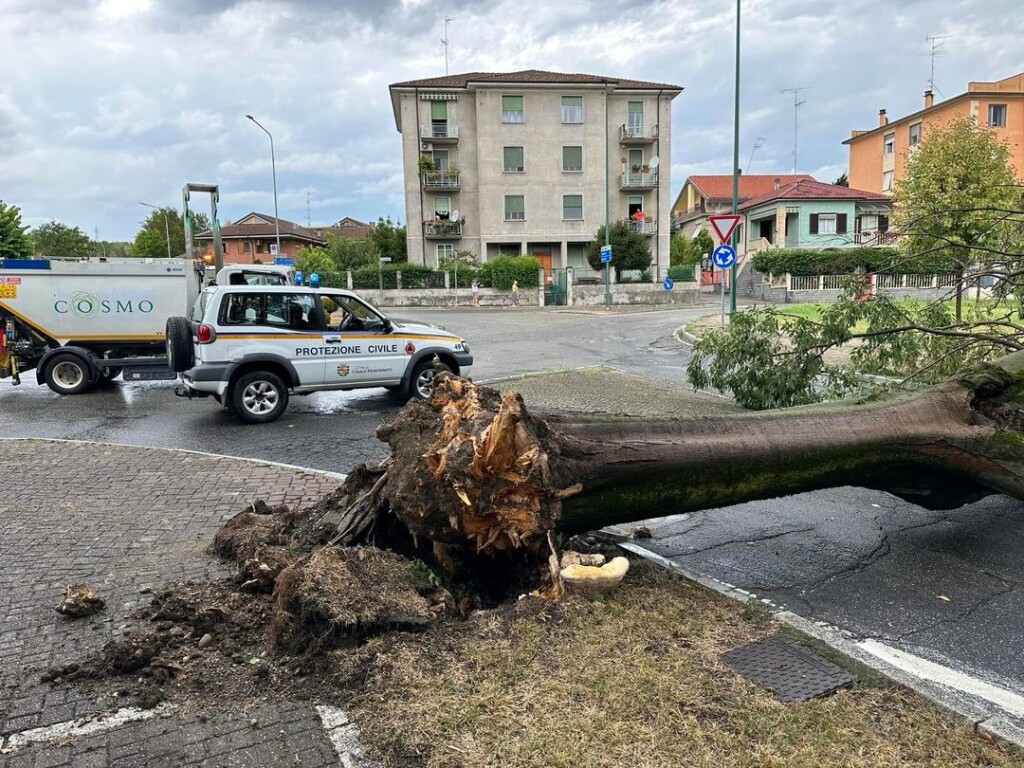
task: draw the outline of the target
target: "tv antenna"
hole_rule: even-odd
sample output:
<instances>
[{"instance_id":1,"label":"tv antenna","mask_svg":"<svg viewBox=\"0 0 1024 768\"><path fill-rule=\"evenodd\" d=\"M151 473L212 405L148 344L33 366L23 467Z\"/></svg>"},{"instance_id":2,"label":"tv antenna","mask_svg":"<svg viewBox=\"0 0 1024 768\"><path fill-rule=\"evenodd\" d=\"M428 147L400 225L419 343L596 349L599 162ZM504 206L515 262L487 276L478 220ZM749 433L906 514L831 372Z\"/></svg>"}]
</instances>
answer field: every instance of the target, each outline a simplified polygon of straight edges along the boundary
<instances>
[{"instance_id":1,"label":"tv antenna","mask_svg":"<svg viewBox=\"0 0 1024 768\"><path fill-rule=\"evenodd\" d=\"M925 37L926 42L930 44L930 50L922 54L930 57L930 75L928 83L929 90L937 91L944 99L944 96L935 84L934 73L935 75L935 58L947 56L949 52L944 49L945 43L940 41L954 36L948 33L943 35L929 35Z\"/></svg>"},{"instance_id":2,"label":"tv antenna","mask_svg":"<svg viewBox=\"0 0 1024 768\"><path fill-rule=\"evenodd\" d=\"M444 37L440 39L443 46L444 46L445 56L445 74L449 75L449 45L448 26L450 22L455 20L457 17L446 17L444 19Z\"/></svg>"},{"instance_id":3,"label":"tv antenna","mask_svg":"<svg viewBox=\"0 0 1024 768\"><path fill-rule=\"evenodd\" d=\"M310 193L307 189L306 199L307 207L307 228L311 228L311 218L310 197Z\"/></svg>"},{"instance_id":4,"label":"tv antenna","mask_svg":"<svg viewBox=\"0 0 1024 768\"><path fill-rule=\"evenodd\" d=\"M804 100L799 100L798 96L801 91L810 89L810 87L796 87L779 90L781 94L793 93L794 124L793 155L793 174L797 174L798 156L798 111L800 106L807 102Z\"/></svg>"},{"instance_id":5,"label":"tv antenna","mask_svg":"<svg viewBox=\"0 0 1024 768\"><path fill-rule=\"evenodd\" d=\"M744 172L749 174L750 166L754 155L757 150L763 146L766 141L764 137L757 136L750 154L746 168Z\"/></svg>"}]
</instances>

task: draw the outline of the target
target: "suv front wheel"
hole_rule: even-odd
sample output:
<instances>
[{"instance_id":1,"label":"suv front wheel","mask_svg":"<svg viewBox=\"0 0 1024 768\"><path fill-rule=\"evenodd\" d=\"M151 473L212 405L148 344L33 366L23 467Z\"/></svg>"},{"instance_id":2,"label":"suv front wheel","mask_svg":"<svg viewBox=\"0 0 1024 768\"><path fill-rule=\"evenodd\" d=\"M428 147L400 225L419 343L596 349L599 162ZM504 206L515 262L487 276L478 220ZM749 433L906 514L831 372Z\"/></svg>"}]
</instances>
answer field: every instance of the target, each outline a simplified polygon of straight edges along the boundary
<instances>
[{"instance_id":1,"label":"suv front wheel","mask_svg":"<svg viewBox=\"0 0 1024 768\"><path fill-rule=\"evenodd\" d=\"M409 394L411 398L424 400L428 400L433 396L434 380L437 374L441 371L451 372L451 368L440 362L436 368L432 358L425 358L416 365L409 382Z\"/></svg>"},{"instance_id":2,"label":"suv front wheel","mask_svg":"<svg viewBox=\"0 0 1024 768\"><path fill-rule=\"evenodd\" d=\"M287 387L279 376L267 371L254 371L241 376L234 382L228 397L229 408L237 416L244 421L251 423L268 423L279 418L287 406L289 397Z\"/></svg>"}]
</instances>

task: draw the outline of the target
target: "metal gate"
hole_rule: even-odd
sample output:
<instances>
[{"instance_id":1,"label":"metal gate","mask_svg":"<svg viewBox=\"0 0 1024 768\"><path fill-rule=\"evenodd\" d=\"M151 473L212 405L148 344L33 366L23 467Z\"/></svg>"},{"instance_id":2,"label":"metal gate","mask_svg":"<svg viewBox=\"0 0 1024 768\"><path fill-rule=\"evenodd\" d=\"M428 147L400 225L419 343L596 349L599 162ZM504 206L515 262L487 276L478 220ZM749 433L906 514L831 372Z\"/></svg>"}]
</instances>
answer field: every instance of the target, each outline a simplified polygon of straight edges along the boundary
<instances>
[{"instance_id":1,"label":"metal gate","mask_svg":"<svg viewBox=\"0 0 1024 768\"><path fill-rule=\"evenodd\" d=\"M567 273L565 269L551 269L546 278L547 282L545 289L545 306L565 306L567 302Z\"/></svg>"}]
</instances>

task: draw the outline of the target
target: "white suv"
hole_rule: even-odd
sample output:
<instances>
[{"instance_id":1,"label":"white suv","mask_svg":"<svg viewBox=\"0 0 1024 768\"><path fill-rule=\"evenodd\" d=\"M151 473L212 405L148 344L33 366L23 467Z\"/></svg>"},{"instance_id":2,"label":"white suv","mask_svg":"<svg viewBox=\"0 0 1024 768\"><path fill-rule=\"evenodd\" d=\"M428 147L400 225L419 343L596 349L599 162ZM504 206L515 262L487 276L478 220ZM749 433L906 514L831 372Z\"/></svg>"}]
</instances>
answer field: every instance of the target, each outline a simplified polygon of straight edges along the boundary
<instances>
[{"instance_id":1,"label":"white suv","mask_svg":"<svg viewBox=\"0 0 1024 768\"><path fill-rule=\"evenodd\" d=\"M316 391L384 387L397 396L427 399L432 394L436 355L443 367L462 376L473 363L465 340L435 326L394 322L354 293L340 289L257 285L253 286L217 286L204 289L194 305L191 318L173 317L167 323L168 361L183 383L175 392L183 397L213 397L247 423L273 422L285 411L290 394L308 394Z\"/></svg>"}]
</instances>

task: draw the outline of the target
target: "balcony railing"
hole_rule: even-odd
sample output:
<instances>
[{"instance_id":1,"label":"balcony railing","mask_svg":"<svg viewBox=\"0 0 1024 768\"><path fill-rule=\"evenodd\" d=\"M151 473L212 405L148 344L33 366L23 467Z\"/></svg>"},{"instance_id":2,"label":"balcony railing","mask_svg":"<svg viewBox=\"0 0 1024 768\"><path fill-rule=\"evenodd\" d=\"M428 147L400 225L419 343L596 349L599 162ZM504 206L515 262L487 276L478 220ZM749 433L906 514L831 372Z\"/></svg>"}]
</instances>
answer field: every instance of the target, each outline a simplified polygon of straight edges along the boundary
<instances>
[{"instance_id":1,"label":"balcony railing","mask_svg":"<svg viewBox=\"0 0 1024 768\"><path fill-rule=\"evenodd\" d=\"M659 129L658 125L650 126L646 126L642 124L624 124L620 126L620 136L619 140L621 144L647 144L655 142L659 137Z\"/></svg>"},{"instance_id":2,"label":"balcony railing","mask_svg":"<svg viewBox=\"0 0 1024 768\"><path fill-rule=\"evenodd\" d=\"M899 233L893 232L874 232L869 231L855 233L854 242L857 245L872 246L888 246L895 245L899 237Z\"/></svg>"},{"instance_id":3,"label":"balcony railing","mask_svg":"<svg viewBox=\"0 0 1024 768\"><path fill-rule=\"evenodd\" d=\"M655 220L646 219L641 221L631 220L625 220L621 222L626 224L631 228L640 233L649 236L657 234L657 221Z\"/></svg>"},{"instance_id":4,"label":"balcony railing","mask_svg":"<svg viewBox=\"0 0 1024 768\"><path fill-rule=\"evenodd\" d=\"M455 220L436 219L424 221L424 236L427 238L439 239L448 238L462 238L464 220L453 221Z\"/></svg>"},{"instance_id":5,"label":"balcony railing","mask_svg":"<svg viewBox=\"0 0 1024 768\"><path fill-rule=\"evenodd\" d=\"M658 174L655 170L648 172L628 172L621 174L620 188L622 190L655 189L658 184Z\"/></svg>"},{"instance_id":6,"label":"balcony railing","mask_svg":"<svg viewBox=\"0 0 1024 768\"><path fill-rule=\"evenodd\" d=\"M450 123L432 123L421 125L421 139L424 141L430 141L436 143L457 143L459 136L459 128L458 124Z\"/></svg>"},{"instance_id":7,"label":"balcony railing","mask_svg":"<svg viewBox=\"0 0 1024 768\"><path fill-rule=\"evenodd\" d=\"M436 189L455 190L460 188L460 174L451 172L426 172L422 174L423 187L426 189Z\"/></svg>"}]
</instances>

